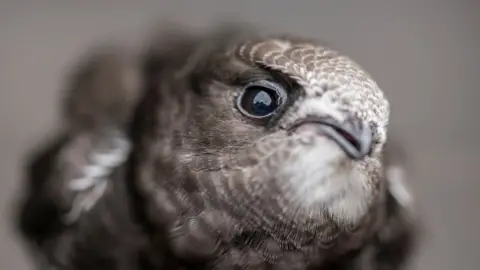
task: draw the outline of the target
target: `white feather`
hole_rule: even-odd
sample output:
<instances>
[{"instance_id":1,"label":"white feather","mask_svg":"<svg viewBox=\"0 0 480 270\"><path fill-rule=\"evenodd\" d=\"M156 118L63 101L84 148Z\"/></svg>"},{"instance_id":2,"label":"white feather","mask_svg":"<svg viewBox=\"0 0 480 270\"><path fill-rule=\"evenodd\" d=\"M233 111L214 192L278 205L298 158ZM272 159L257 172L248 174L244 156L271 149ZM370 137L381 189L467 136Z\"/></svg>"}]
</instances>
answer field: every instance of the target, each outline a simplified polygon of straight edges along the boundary
<instances>
[{"instance_id":1,"label":"white feather","mask_svg":"<svg viewBox=\"0 0 480 270\"><path fill-rule=\"evenodd\" d=\"M387 178L389 182L389 189L391 193L400 204L404 207L410 207L413 203L413 197L406 184L405 179L405 171L402 167L398 166L390 166L387 170L386 175L387 173Z\"/></svg>"},{"instance_id":2,"label":"white feather","mask_svg":"<svg viewBox=\"0 0 480 270\"><path fill-rule=\"evenodd\" d=\"M336 143L324 137L317 137L313 147L302 147L300 152L292 158L289 166L285 166L281 172L290 182L289 184L297 201L301 201L307 209L326 209L338 223L346 223L355 222L363 216L367 210L367 202L371 196L369 189L365 188L367 178L361 171L357 170L354 165Z\"/></svg>"},{"instance_id":3,"label":"white feather","mask_svg":"<svg viewBox=\"0 0 480 270\"><path fill-rule=\"evenodd\" d=\"M115 168L122 164L127 158L130 148L128 141L124 139L117 139L114 147L110 150L102 153L94 152L91 155L92 163L84 167L82 173L83 176L72 180L69 182L68 187L71 191L84 193L78 194L74 200L71 210L64 217L64 222L70 224L78 220L78 219L82 213L91 210L103 195L107 189L108 185L108 176L113 172Z\"/></svg>"}]
</instances>

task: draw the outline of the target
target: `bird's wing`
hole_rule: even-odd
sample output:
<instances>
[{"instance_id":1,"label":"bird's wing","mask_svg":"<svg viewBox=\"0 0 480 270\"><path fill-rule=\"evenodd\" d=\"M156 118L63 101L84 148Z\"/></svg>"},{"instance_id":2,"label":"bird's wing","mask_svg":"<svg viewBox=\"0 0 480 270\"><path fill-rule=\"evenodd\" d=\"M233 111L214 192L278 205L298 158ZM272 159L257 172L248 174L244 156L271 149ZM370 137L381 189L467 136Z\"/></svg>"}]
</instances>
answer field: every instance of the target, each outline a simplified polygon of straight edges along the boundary
<instances>
[{"instance_id":1,"label":"bird's wing","mask_svg":"<svg viewBox=\"0 0 480 270\"><path fill-rule=\"evenodd\" d=\"M119 187L112 187L113 181L120 177L114 175L128 159L130 150L130 143L128 131L129 122L140 95L139 67L128 51L116 48L104 48L91 54L89 58L78 66L67 89L64 104L65 121L64 126L64 134L56 141L35 155L28 169L30 173L28 183L30 190L26 196L19 218L21 233L42 252L42 256L48 256L48 261L61 260L62 254L67 254L72 242L73 236L81 231L83 215L93 210L107 191ZM90 218L99 219L100 213L93 213ZM87 222L94 225L99 222Z\"/></svg>"}]
</instances>

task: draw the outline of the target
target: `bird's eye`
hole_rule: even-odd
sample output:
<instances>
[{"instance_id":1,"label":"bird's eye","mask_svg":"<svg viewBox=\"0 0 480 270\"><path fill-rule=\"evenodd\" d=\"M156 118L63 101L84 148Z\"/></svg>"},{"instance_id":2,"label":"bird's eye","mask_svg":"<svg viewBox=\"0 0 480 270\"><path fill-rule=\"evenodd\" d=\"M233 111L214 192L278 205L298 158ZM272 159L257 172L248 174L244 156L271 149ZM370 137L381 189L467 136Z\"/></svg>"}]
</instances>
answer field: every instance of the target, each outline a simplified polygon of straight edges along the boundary
<instances>
[{"instance_id":1,"label":"bird's eye","mask_svg":"<svg viewBox=\"0 0 480 270\"><path fill-rule=\"evenodd\" d=\"M242 113L248 117L256 119L263 119L272 116L277 110L281 106L285 103L287 95L285 89L279 85L268 81L258 81L246 85L242 93L238 98L237 103L237 107Z\"/></svg>"}]
</instances>

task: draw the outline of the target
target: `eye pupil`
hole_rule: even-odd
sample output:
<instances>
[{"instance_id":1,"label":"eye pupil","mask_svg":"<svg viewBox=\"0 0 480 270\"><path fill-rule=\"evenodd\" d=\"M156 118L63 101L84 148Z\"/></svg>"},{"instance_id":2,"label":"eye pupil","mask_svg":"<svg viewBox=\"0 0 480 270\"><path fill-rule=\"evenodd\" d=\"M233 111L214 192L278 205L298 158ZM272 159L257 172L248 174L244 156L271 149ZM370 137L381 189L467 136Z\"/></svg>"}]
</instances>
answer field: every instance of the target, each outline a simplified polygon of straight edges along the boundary
<instances>
[{"instance_id":1,"label":"eye pupil","mask_svg":"<svg viewBox=\"0 0 480 270\"><path fill-rule=\"evenodd\" d=\"M253 100L251 105L252 107L252 111L257 115L266 115L270 113L275 110L276 106L275 102L273 98L270 94L263 90L259 90L256 94L253 95Z\"/></svg>"},{"instance_id":2,"label":"eye pupil","mask_svg":"<svg viewBox=\"0 0 480 270\"><path fill-rule=\"evenodd\" d=\"M287 97L287 93L283 87L274 83L266 81L257 81L246 86L241 94L237 99L237 107L243 115L256 120L267 120L283 105L284 105Z\"/></svg>"},{"instance_id":3,"label":"eye pupil","mask_svg":"<svg viewBox=\"0 0 480 270\"><path fill-rule=\"evenodd\" d=\"M250 116L255 117L264 117L269 115L275 111L279 105L278 103L279 95L275 90L267 87L259 86L251 86L246 88L241 98L240 106L243 111Z\"/></svg>"}]
</instances>

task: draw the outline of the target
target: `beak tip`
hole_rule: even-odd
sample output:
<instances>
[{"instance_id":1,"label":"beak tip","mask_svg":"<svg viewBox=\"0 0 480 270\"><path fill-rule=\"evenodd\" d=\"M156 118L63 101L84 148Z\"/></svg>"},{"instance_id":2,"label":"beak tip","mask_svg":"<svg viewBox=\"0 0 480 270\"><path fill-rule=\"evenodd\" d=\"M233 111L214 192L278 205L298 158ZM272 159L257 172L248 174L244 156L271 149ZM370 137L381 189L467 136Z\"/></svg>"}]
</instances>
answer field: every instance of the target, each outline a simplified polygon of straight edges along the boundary
<instances>
[{"instance_id":1,"label":"beak tip","mask_svg":"<svg viewBox=\"0 0 480 270\"><path fill-rule=\"evenodd\" d=\"M358 160L362 159L366 156L370 155L373 141L373 136L371 127L363 121L359 119L355 118L349 121L354 122L351 126L353 128L347 128L347 129L355 140L355 143L351 145L354 146L352 151L346 151L350 153L352 158Z\"/></svg>"}]
</instances>

